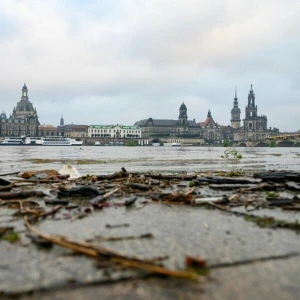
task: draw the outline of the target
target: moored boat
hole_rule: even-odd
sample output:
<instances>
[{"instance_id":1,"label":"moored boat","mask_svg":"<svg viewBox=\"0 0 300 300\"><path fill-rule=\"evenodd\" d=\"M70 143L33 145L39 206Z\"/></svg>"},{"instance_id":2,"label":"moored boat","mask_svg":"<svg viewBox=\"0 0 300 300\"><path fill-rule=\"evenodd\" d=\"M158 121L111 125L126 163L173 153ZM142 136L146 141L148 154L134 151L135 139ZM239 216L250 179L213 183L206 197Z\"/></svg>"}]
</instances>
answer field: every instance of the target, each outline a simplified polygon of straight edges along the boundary
<instances>
[{"instance_id":1,"label":"moored boat","mask_svg":"<svg viewBox=\"0 0 300 300\"><path fill-rule=\"evenodd\" d=\"M42 145L43 139L43 137L26 137L25 140L24 145Z\"/></svg>"},{"instance_id":2,"label":"moored boat","mask_svg":"<svg viewBox=\"0 0 300 300\"><path fill-rule=\"evenodd\" d=\"M0 145L23 145L24 143L24 138L22 137L6 137L2 142Z\"/></svg>"},{"instance_id":3,"label":"moored boat","mask_svg":"<svg viewBox=\"0 0 300 300\"><path fill-rule=\"evenodd\" d=\"M72 145L72 141L71 138L63 137L43 137L42 140L42 145L45 146L68 146Z\"/></svg>"},{"instance_id":4,"label":"moored boat","mask_svg":"<svg viewBox=\"0 0 300 300\"><path fill-rule=\"evenodd\" d=\"M74 138L76 139L71 139L71 145L83 145L83 140L79 138Z\"/></svg>"},{"instance_id":5,"label":"moored boat","mask_svg":"<svg viewBox=\"0 0 300 300\"><path fill-rule=\"evenodd\" d=\"M73 146L79 145L79 146L83 145L83 140L78 138L60 137L56 137L51 137L8 137L4 138L4 139L0 145L4 145L27 146L70 146L75 145Z\"/></svg>"},{"instance_id":6,"label":"moored boat","mask_svg":"<svg viewBox=\"0 0 300 300\"><path fill-rule=\"evenodd\" d=\"M174 147L180 147L183 145L181 143L177 142L173 142L171 146Z\"/></svg>"}]
</instances>

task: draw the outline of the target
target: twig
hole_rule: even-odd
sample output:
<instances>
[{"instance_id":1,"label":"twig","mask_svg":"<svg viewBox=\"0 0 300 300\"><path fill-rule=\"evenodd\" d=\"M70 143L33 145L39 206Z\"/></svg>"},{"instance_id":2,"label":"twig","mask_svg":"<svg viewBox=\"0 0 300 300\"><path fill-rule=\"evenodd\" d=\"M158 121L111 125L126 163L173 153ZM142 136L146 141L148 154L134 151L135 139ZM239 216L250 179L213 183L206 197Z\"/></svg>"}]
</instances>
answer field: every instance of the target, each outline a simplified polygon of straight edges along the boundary
<instances>
[{"instance_id":1,"label":"twig","mask_svg":"<svg viewBox=\"0 0 300 300\"><path fill-rule=\"evenodd\" d=\"M177 271L168 269L152 264L145 262L141 259L135 258L129 258L115 251L98 246L93 245L82 241L77 241L71 240L66 237L60 236L55 236L47 234L42 233L30 225L26 217L24 218L25 226L32 232L36 235L44 239L52 242L66 248L70 249L75 252L83 254L91 257L103 259L104 258L108 259L113 262L118 263L131 268L135 268L145 270L154 273L174 277L196 280L198 279L198 275L192 272L184 271Z\"/></svg>"},{"instance_id":2,"label":"twig","mask_svg":"<svg viewBox=\"0 0 300 300\"><path fill-rule=\"evenodd\" d=\"M0 174L0 176L4 176L15 175L19 174L21 172L14 172L12 173Z\"/></svg>"},{"instance_id":3,"label":"twig","mask_svg":"<svg viewBox=\"0 0 300 300\"><path fill-rule=\"evenodd\" d=\"M25 191L23 192L10 193L8 192L1 192L0 195L0 199L8 200L12 199L16 199L23 198L21 199L32 197L43 197L47 195L44 192L40 191L31 191L27 192Z\"/></svg>"},{"instance_id":4,"label":"twig","mask_svg":"<svg viewBox=\"0 0 300 300\"><path fill-rule=\"evenodd\" d=\"M144 234L133 236L114 237L102 237L100 236L95 238L99 241L117 241L126 240L139 239L148 238L152 238L154 237L152 233L148 233Z\"/></svg>"},{"instance_id":5,"label":"twig","mask_svg":"<svg viewBox=\"0 0 300 300\"><path fill-rule=\"evenodd\" d=\"M252 264L252 263L268 261L272 260L276 260L289 258L293 257L300 256L300 253L298 252L292 252L286 254L274 256L265 257L249 259L238 261L226 263L221 263L213 265L211 265L207 268L212 269L223 268L227 267L231 267L241 265Z\"/></svg>"},{"instance_id":6,"label":"twig","mask_svg":"<svg viewBox=\"0 0 300 300\"><path fill-rule=\"evenodd\" d=\"M117 188L103 195L104 200L105 199L109 197L118 191L119 191L119 188Z\"/></svg>"}]
</instances>

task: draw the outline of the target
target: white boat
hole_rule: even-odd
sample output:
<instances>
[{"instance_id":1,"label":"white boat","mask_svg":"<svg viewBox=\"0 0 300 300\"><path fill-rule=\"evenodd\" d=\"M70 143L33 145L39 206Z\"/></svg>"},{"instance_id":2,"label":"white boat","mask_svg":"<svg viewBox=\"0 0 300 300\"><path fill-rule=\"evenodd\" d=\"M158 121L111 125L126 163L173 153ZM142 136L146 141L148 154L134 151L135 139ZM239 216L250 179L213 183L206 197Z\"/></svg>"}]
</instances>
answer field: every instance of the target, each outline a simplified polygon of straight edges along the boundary
<instances>
[{"instance_id":1,"label":"white boat","mask_svg":"<svg viewBox=\"0 0 300 300\"><path fill-rule=\"evenodd\" d=\"M74 139L67 137L43 137L42 140L42 145L45 146L68 146L77 145L81 145L83 144L83 140L78 138Z\"/></svg>"},{"instance_id":2,"label":"white boat","mask_svg":"<svg viewBox=\"0 0 300 300\"><path fill-rule=\"evenodd\" d=\"M51 137L6 137L0 145L14 145L35 146L70 146L75 145L73 146L79 145L79 146L83 145L83 140L78 138L58 137L53 137L55 136Z\"/></svg>"},{"instance_id":3,"label":"white boat","mask_svg":"<svg viewBox=\"0 0 300 300\"><path fill-rule=\"evenodd\" d=\"M71 138L63 137L43 137L42 140L42 145L45 146L68 146L72 145L72 141Z\"/></svg>"},{"instance_id":4,"label":"white boat","mask_svg":"<svg viewBox=\"0 0 300 300\"><path fill-rule=\"evenodd\" d=\"M24 138L20 137L6 137L2 142L0 145L23 145L24 143Z\"/></svg>"},{"instance_id":5,"label":"white boat","mask_svg":"<svg viewBox=\"0 0 300 300\"><path fill-rule=\"evenodd\" d=\"M83 140L79 138L74 138L76 139L71 139L71 145L83 145Z\"/></svg>"},{"instance_id":6,"label":"white boat","mask_svg":"<svg viewBox=\"0 0 300 300\"><path fill-rule=\"evenodd\" d=\"M43 139L43 137L26 137L25 140L24 144L27 145L42 145Z\"/></svg>"},{"instance_id":7,"label":"white boat","mask_svg":"<svg viewBox=\"0 0 300 300\"><path fill-rule=\"evenodd\" d=\"M180 147L183 145L181 143L177 142L168 142L163 144L165 145L163 146L168 147Z\"/></svg>"}]
</instances>

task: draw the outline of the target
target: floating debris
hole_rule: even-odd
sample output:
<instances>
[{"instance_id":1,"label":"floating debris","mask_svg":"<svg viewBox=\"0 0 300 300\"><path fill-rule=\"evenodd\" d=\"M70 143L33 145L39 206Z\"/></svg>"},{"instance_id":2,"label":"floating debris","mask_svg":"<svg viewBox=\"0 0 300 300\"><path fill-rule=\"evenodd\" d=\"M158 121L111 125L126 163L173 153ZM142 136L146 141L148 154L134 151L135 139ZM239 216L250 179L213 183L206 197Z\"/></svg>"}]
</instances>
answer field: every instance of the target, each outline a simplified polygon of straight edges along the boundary
<instances>
[{"instance_id":1,"label":"floating debris","mask_svg":"<svg viewBox=\"0 0 300 300\"><path fill-rule=\"evenodd\" d=\"M69 179L77 179L81 177L80 175L74 166L68 164L66 165L65 165L57 172L61 175L69 175Z\"/></svg>"}]
</instances>

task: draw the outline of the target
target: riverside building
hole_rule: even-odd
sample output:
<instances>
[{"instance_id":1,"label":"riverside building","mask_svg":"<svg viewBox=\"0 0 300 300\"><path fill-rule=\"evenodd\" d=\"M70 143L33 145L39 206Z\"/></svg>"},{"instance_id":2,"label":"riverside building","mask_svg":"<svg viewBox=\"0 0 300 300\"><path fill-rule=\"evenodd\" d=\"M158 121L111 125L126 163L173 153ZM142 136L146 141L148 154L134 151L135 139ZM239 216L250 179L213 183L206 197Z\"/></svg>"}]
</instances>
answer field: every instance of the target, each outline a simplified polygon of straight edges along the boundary
<instances>
[{"instance_id":1,"label":"riverside building","mask_svg":"<svg viewBox=\"0 0 300 300\"><path fill-rule=\"evenodd\" d=\"M245 108L245 117L243 120L243 124L241 127L241 111L238 106L238 102L237 93L235 92L234 104L231 113L231 120L232 138L234 142L244 142L261 141L266 139L273 135L277 135L279 133L279 129L275 128L272 129L271 126L268 130L267 123L267 117L264 115L258 116L258 108L255 102L255 94L253 90L252 83L248 95L248 102Z\"/></svg>"},{"instance_id":2,"label":"riverside building","mask_svg":"<svg viewBox=\"0 0 300 300\"><path fill-rule=\"evenodd\" d=\"M33 105L29 100L27 86L24 84L22 91L21 99L14 108L12 113L8 118L4 112L2 112L1 117L1 123L0 132L1 136L24 136L28 135L33 136L37 136L38 132L38 127L40 124L38 118L37 112Z\"/></svg>"},{"instance_id":3,"label":"riverside building","mask_svg":"<svg viewBox=\"0 0 300 300\"><path fill-rule=\"evenodd\" d=\"M178 119L154 119L150 117L149 119L144 119L137 122L133 125L141 127L143 138L166 138L170 137L193 138L200 138L201 129L200 125L196 123L195 119L191 120L188 120L186 104L182 103L179 109L179 115Z\"/></svg>"},{"instance_id":4,"label":"riverside building","mask_svg":"<svg viewBox=\"0 0 300 300\"><path fill-rule=\"evenodd\" d=\"M120 125L116 124L118 125L92 125L88 127L88 137L95 138L141 138L142 134L141 133L141 128L138 126L130 126Z\"/></svg>"}]
</instances>

